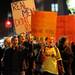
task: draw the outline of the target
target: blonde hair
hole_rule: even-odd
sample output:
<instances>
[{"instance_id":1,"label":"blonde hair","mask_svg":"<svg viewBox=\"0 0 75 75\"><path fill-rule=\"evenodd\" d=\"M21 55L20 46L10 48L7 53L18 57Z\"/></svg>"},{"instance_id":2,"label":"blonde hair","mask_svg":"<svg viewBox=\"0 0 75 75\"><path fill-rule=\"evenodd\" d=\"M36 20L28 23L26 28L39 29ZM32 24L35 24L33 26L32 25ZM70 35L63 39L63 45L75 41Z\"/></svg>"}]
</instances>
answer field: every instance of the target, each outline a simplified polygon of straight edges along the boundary
<instances>
[{"instance_id":1,"label":"blonde hair","mask_svg":"<svg viewBox=\"0 0 75 75\"><path fill-rule=\"evenodd\" d=\"M4 45L10 47L11 47L11 38L10 37L6 37L4 41Z\"/></svg>"}]
</instances>

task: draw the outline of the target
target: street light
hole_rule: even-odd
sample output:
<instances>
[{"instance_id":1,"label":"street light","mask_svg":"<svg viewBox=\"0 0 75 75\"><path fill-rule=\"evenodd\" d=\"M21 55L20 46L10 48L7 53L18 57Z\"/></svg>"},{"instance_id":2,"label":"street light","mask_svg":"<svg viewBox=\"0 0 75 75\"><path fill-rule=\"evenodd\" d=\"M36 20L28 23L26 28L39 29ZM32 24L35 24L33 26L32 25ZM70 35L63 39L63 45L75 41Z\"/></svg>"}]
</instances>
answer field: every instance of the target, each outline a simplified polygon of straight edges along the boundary
<instances>
[{"instance_id":1,"label":"street light","mask_svg":"<svg viewBox=\"0 0 75 75\"><path fill-rule=\"evenodd\" d=\"M6 20L5 23L5 28L9 28L8 29L12 27L12 22L10 20Z\"/></svg>"}]
</instances>

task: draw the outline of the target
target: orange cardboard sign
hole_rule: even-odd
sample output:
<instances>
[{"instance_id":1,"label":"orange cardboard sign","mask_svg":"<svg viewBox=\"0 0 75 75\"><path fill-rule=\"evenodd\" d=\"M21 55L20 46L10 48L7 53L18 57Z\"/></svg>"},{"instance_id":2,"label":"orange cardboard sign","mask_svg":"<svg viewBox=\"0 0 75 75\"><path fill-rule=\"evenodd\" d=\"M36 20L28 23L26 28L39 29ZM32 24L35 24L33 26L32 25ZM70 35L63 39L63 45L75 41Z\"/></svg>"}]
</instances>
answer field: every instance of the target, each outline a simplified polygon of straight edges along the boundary
<instances>
[{"instance_id":1,"label":"orange cardboard sign","mask_svg":"<svg viewBox=\"0 0 75 75\"><path fill-rule=\"evenodd\" d=\"M53 12L46 12L42 11L38 12L40 11L36 11L32 13L32 23L31 27L32 31L32 34L38 37L47 37L54 36L56 31L56 27L57 17L57 13Z\"/></svg>"}]
</instances>

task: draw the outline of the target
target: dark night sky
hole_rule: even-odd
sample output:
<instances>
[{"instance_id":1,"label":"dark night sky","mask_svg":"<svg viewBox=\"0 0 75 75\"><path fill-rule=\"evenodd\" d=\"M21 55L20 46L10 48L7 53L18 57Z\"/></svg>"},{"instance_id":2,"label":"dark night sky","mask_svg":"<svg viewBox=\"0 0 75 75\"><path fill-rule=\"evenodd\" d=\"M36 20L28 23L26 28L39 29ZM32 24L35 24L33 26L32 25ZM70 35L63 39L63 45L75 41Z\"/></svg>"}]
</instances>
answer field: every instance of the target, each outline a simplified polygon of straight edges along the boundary
<instances>
[{"instance_id":1,"label":"dark night sky","mask_svg":"<svg viewBox=\"0 0 75 75\"><path fill-rule=\"evenodd\" d=\"M0 37L4 36L6 33L7 32L5 26L5 21L7 18L7 13L11 11L11 0L0 0Z\"/></svg>"},{"instance_id":2,"label":"dark night sky","mask_svg":"<svg viewBox=\"0 0 75 75\"><path fill-rule=\"evenodd\" d=\"M11 11L11 0L0 0L0 19L2 19L6 18L7 12L10 11Z\"/></svg>"}]
</instances>

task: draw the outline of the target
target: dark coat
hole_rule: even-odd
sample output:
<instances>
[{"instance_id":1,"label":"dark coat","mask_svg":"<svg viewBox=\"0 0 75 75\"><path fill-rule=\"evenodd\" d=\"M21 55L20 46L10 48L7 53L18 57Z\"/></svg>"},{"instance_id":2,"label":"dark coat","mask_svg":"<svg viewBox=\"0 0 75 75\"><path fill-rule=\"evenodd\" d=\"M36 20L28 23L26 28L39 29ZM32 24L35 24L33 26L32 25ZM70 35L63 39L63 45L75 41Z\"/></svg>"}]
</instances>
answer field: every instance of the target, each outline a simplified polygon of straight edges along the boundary
<instances>
[{"instance_id":1,"label":"dark coat","mask_svg":"<svg viewBox=\"0 0 75 75\"><path fill-rule=\"evenodd\" d=\"M8 48L5 52L4 57L4 61L3 59L4 63L4 75L20 75L20 73L22 70L23 66L23 62L25 58L25 53L26 55L25 50L24 48L18 48L18 49L17 51L15 47L15 49L11 48Z\"/></svg>"}]
</instances>

